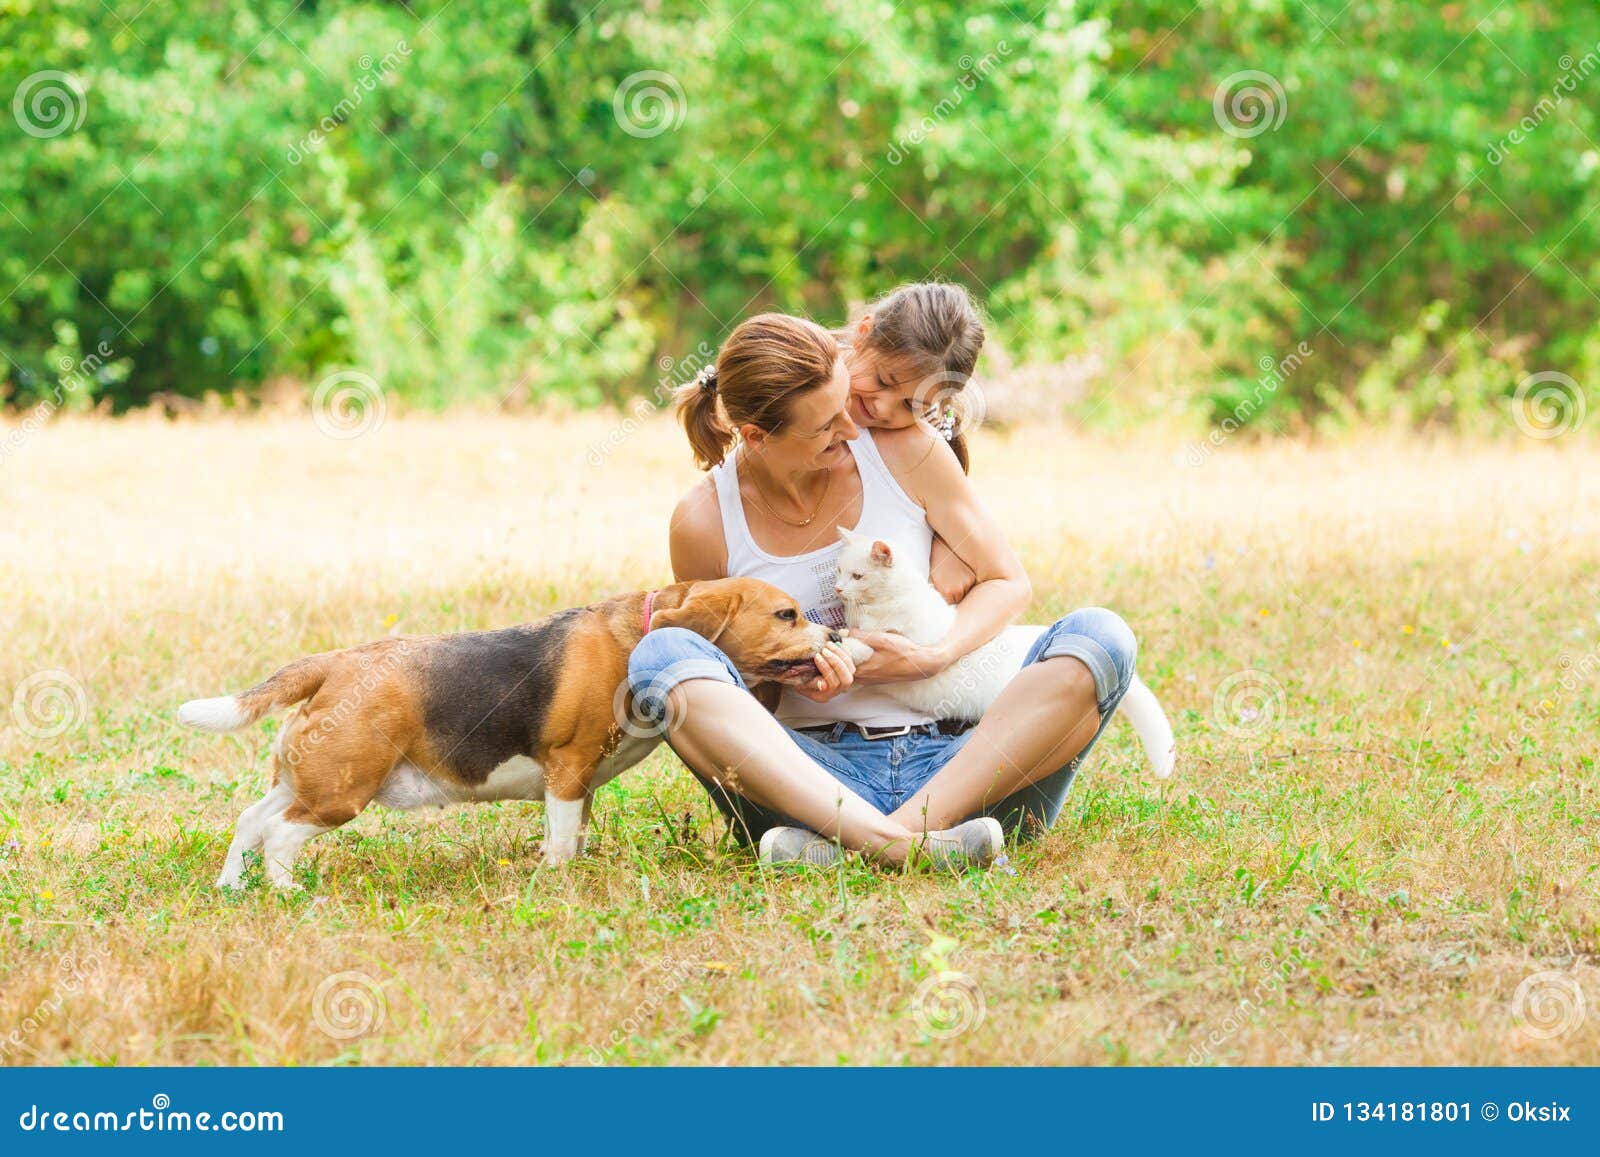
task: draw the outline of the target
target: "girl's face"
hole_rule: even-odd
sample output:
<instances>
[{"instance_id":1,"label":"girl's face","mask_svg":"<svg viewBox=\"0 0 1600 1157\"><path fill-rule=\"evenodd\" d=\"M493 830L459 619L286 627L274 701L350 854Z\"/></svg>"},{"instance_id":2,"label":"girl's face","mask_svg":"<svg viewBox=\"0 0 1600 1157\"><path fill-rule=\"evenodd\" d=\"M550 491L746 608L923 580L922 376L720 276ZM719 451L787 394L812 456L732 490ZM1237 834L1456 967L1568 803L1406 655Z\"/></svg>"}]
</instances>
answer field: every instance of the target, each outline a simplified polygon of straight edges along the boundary
<instances>
[{"instance_id":1,"label":"girl's face","mask_svg":"<svg viewBox=\"0 0 1600 1157\"><path fill-rule=\"evenodd\" d=\"M804 394L790 404L786 421L780 432L772 435L750 424L741 428L741 436L751 449L757 451L774 471L783 472L822 469L834 466L851 453L845 444L859 436L859 427L848 407L851 390L851 377L842 356L836 363L833 377L828 383Z\"/></svg>"},{"instance_id":2,"label":"girl's face","mask_svg":"<svg viewBox=\"0 0 1600 1157\"><path fill-rule=\"evenodd\" d=\"M849 416L858 426L876 429L898 429L913 426L919 416L915 410L915 393L922 378L912 367L893 357L856 345L850 355L850 381Z\"/></svg>"}]
</instances>

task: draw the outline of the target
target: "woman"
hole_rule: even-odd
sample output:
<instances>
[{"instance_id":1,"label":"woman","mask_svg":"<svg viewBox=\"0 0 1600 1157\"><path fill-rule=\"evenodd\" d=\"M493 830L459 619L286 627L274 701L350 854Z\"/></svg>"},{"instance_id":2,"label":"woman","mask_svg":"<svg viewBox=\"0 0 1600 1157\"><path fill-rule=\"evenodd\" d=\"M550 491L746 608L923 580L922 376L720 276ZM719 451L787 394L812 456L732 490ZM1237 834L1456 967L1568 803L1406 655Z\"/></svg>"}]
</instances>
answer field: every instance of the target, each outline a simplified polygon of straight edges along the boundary
<instances>
[{"instance_id":1,"label":"woman","mask_svg":"<svg viewBox=\"0 0 1600 1157\"><path fill-rule=\"evenodd\" d=\"M831 863L841 844L889 864L901 863L918 848L941 864L986 864L1003 850L1004 831L1030 816L1047 826L1058 813L1075 770L1134 678L1134 636L1115 614L1097 609L1073 612L1040 634L1025 665L975 729L963 730L905 709L873 684L928 677L992 638L1026 606L1032 594L1020 564L967 482L957 450L920 421L918 386L968 376L982 342L981 326L963 290L932 285L906 287L882 301L851 328L847 351L830 333L802 319L768 313L737 327L710 373L680 391L679 410L698 462L712 472L679 503L671 525L671 557L678 581L740 575L762 578L790 592L815 621L842 626L844 613L833 588L840 525L906 545L919 570L942 539L956 587L968 586L951 633L937 646L923 648L893 634L862 633L874 654L858 667L836 646L818 656L819 679L809 687L784 689L775 718L749 693L725 656L699 636L673 628L649 633L633 653L628 681L640 711L662 723L667 740L713 794L743 839L760 842L762 859Z\"/></svg>"}]
</instances>

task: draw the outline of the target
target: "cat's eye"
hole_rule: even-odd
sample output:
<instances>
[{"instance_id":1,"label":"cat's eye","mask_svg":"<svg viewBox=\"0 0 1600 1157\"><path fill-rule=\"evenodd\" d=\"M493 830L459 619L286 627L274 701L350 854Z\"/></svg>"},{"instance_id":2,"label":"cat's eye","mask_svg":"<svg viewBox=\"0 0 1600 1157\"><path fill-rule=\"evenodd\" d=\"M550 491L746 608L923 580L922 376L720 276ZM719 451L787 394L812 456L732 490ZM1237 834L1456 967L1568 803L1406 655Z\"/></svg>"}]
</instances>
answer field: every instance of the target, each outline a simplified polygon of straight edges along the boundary
<instances>
[{"instance_id":1,"label":"cat's eye","mask_svg":"<svg viewBox=\"0 0 1600 1157\"><path fill-rule=\"evenodd\" d=\"M861 580L864 576L860 573L852 573L851 578L857 581Z\"/></svg>"}]
</instances>

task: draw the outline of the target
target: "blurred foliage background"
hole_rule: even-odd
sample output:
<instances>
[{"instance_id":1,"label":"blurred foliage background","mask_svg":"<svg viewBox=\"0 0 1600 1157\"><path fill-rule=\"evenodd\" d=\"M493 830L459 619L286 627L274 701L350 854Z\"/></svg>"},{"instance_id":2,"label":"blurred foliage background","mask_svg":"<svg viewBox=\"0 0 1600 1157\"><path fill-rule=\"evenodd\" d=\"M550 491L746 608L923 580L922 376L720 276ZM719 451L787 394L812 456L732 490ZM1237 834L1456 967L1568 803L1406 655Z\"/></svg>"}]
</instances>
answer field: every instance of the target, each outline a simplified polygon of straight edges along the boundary
<instances>
[{"instance_id":1,"label":"blurred foliage background","mask_svg":"<svg viewBox=\"0 0 1600 1157\"><path fill-rule=\"evenodd\" d=\"M853 306L909 278L964 281L983 299L993 322L985 370L1039 407L1113 425L1175 415L1219 421L1297 347L1311 351L1244 416L1274 429L1360 420L1468 427L1485 422L1528 374L1555 370L1591 382L1600 352L1596 265L1600 9L1589 0L1529 4L1300 0L865 3L705 0L597 4L495 0L150 4L140 0L0 0L0 293L0 388L9 404L127 407L213 393L244 403L356 366L403 402L597 402L655 391L667 359L718 341L743 314L774 307L841 323Z\"/></svg>"}]
</instances>

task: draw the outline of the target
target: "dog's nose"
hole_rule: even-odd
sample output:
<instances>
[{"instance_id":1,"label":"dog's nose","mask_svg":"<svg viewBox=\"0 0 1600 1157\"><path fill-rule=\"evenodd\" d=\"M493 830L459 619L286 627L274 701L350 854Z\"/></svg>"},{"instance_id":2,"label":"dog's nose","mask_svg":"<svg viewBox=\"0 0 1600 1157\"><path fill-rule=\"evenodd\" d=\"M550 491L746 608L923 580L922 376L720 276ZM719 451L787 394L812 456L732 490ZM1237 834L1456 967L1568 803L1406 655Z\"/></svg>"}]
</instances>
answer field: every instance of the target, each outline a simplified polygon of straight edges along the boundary
<instances>
[{"instance_id":1,"label":"dog's nose","mask_svg":"<svg viewBox=\"0 0 1600 1157\"><path fill-rule=\"evenodd\" d=\"M837 643L842 642L842 635L836 630L829 629L827 633L827 640L831 643Z\"/></svg>"}]
</instances>

